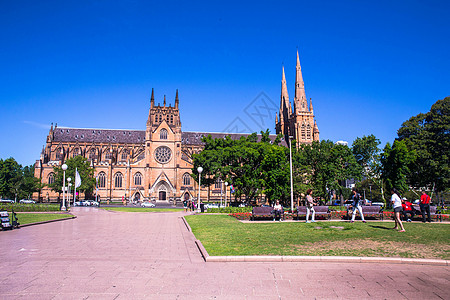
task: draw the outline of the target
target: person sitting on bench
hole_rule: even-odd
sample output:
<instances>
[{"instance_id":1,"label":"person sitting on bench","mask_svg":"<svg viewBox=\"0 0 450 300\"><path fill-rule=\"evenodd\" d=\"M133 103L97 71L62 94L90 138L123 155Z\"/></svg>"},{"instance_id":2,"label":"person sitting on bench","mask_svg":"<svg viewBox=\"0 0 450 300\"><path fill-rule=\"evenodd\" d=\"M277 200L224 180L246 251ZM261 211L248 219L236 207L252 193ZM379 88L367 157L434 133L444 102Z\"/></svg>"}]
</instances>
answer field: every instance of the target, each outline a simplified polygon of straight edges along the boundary
<instances>
[{"instance_id":1,"label":"person sitting on bench","mask_svg":"<svg viewBox=\"0 0 450 300\"><path fill-rule=\"evenodd\" d=\"M281 217L282 209L283 209L280 203L279 204L279 200L277 200L275 206L274 204L274 208L273 212L274 216L273 222L274 221L277 219L278 216L278 220L281 221Z\"/></svg>"}]
</instances>

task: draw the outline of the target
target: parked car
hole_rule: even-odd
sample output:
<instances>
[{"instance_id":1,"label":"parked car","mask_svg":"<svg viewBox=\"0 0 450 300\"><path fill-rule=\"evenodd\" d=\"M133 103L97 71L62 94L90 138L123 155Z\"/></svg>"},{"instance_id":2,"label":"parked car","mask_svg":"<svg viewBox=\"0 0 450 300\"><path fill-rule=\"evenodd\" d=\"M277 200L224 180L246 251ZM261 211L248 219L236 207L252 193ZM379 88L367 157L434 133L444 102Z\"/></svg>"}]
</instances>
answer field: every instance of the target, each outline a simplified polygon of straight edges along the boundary
<instances>
[{"instance_id":1,"label":"parked car","mask_svg":"<svg viewBox=\"0 0 450 300\"><path fill-rule=\"evenodd\" d=\"M99 203L97 201L91 200L85 200L84 202L85 206L99 206Z\"/></svg>"},{"instance_id":2,"label":"parked car","mask_svg":"<svg viewBox=\"0 0 450 300\"><path fill-rule=\"evenodd\" d=\"M35 204L36 202L34 200L30 199L23 199L19 201L19 203L26 204Z\"/></svg>"},{"instance_id":3,"label":"parked car","mask_svg":"<svg viewBox=\"0 0 450 300\"><path fill-rule=\"evenodd\" d=\"M205 205L207 209L214 208L219 208L219 204L213 203L209 203Z\"/></svg>"},{"instance_id":4,"label":"parked car","mask_svg":"<svg viewBox=\"0 0 450 300\"><path fill-rule=\"evenodd\" d=\"M141 203L141 207L155 207L155 204L152 203L148 201L145 201Z\"/></svg>"},{"instance_id":5,"label":"parked car","mask_svg":"<svg viewBox=\"0 0 450 300\"><path fill-rule=\"evenodd\" d=\"M14 200L6 199L0 199L0 203L14 203Z\"/></svg>"}]
</instances>

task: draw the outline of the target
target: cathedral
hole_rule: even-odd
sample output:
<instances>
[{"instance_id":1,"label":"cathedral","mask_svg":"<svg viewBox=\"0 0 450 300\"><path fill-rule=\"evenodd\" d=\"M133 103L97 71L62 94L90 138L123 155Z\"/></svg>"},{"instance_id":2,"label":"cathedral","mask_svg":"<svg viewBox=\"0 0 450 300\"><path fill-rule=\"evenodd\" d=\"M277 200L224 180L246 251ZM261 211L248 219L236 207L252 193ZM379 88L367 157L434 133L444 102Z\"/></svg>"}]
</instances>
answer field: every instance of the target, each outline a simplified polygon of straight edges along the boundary
<instances>
[{"instance_id":1,"label":"cathedral","mask_svg":"<svg viewBox=\"0 0 450 300\"><path fill-rule=\"evenodd\" d=\"M127 199L134 201L148 200L175 204L183 199L198 198L198 184L190 175L193 167L192 154L201 152L203 148L202 137L210 135L214 138L223 138L227 136L236 139L249 134L197 132L182 132L181 125L178 89L176 92L174 104L167 104L165 95L162 105L155 105L155 96L152 88L149 111L145 130L94 129L78 128L65 128L52 125L39 159L35 164L35 175L42 183L51 184L56 179L52 167L64 164L64 160L81 155L88 159L91 163L97 183L96 195L101 201ZM300 65L297 51L297 63L294 104L293 109L289 100L285 75L283 66L280 110L276 117L276 133L284 135L286 141L289 137L296 139L298 144L319 140L319 130L315 122L311 100L308 107ZM220 181L210 186L201 186L200 195L203 200L218 201L224 197L225 187ZM35 193L33 197L42 201L55 201L60 196L46 185L39 193ZM275 139L276 135L270 135L271 139Z\"/></svg>"}]
</instances>

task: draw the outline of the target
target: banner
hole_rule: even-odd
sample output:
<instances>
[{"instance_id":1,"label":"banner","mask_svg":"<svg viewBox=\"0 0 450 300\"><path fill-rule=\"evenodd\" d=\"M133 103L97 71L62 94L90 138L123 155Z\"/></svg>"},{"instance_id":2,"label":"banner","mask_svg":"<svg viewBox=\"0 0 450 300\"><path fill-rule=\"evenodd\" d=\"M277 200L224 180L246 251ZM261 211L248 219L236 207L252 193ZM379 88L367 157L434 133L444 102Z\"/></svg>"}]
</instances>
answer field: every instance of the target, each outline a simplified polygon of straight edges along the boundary
<instances>
[{"instance_id":1,"label":"banner","mask_svg":"<svg viewBox=\"0 0 450 300\"><path fill-rule=\"evenodd\" d=\"M76 168L75 181L75 188L77 188L81 186L81 178Z\"/></svg>"}]
</instances>

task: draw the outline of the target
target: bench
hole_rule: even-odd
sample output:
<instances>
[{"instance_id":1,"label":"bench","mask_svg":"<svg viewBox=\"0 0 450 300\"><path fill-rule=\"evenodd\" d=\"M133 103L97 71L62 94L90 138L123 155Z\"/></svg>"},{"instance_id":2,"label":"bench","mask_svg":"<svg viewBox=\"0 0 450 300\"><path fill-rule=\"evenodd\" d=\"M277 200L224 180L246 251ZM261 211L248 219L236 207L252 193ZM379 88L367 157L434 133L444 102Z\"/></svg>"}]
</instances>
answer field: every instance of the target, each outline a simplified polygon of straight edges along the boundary
<instances>
[{"instance_id":1,"label":"bench","mask_svg":"<svg viewBox=\"0 0 450 300\"><path fill-rule=\"evenodd\" d=\"M251 220L254 221L255 219L255 217L260 218L274 218L273 207L253 207L252 212ZM281 217L284 221L284 209L282 209L281 213Z\"/></svg>"},{"instance_id":2,"label":"bench","mask_svg":"<svg viewBox=\"0 0 450 300\"><path fill-rule=\"evenodd\" d=\"M325 216L329 221L331 218L331 214L328 206L314 206L315 214L315 216ZM298 220L300 216L306 216L307 212L307 207L305 206L297 206L296 213L297 218Z\"/></svg>"},{"instance_id":3,"label":"bench","mask_svg":"<svg viewBox=\"0 0 450 300\"><path fill-rule=\"evenodd\" d=\"M442 217L441 212L442 211L438 210L437 206L431 206L430 204L430 216L431 218L435 217L437 222L439 220L441 223L442 221ZM422 214L419 205L414 204L413 207L413 208L415 211L416 216L418 216L421 218L422 218ZM425 216L427 219L427 215L425 212Z\"/></svg>"},{"instance_id":4,"label":"bench","mask_svg":"<svg viewBox=\"0 0 450 300\"><path fill-rule=\"evenodd\" d=\"M382 221L384 219L383 208L380 206L374 205L372 206L360 206L362 207L363 215L369 217L375 217L380 216ZM349 206L347 209L347 218L350 219L353 212L353 207Z\"/></svg>"}]
</instances>

